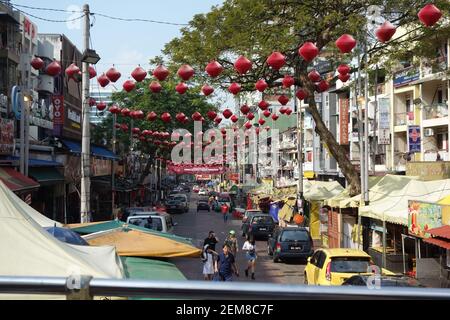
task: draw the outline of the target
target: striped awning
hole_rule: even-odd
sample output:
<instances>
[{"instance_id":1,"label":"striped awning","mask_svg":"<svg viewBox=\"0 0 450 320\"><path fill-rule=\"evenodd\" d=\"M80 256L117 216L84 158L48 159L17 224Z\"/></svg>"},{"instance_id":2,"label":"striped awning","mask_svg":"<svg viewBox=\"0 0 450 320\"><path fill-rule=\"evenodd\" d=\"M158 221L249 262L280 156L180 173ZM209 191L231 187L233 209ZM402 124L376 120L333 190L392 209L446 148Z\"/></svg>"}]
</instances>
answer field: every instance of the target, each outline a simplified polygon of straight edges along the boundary
<instances>
[{"instance_id":1,"label":"striped awning","mask_svg":"<svg viewBox=\"0 0 450 320\"><path fill-rule=\"evenodd\" d=\"M11 167L0 167L0 180L11 190L15 192L30 190L35 189L40 187L39 183L23 175Z\"/></svg>"}]
</instances>

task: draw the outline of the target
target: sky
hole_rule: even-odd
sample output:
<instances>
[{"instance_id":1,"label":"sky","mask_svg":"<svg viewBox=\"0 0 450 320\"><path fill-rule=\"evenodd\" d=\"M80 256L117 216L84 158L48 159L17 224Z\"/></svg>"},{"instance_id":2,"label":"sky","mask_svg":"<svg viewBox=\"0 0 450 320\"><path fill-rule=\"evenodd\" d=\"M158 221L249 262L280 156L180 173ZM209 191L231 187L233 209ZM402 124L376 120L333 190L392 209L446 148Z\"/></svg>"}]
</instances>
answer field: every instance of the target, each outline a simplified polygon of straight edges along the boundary
<instances>
[{"instance_id":1,"label":"sky","mask_svg":"<svg viewBox=\"0 0 450 320\"><path fill-rule=\"evenodd\" d=\"M145 69L149 69L149 59L160 54L165 44L179 35L181 26L177 26L140 22L125 22L112 20L102 17L96 17L91 31L92 45L102 58L97 67L98 72L107 71L114 63L123 75L129 75L134 68L139 64ZM126 1L108 0L89 0L90 11L122 18L134 18L164 21L175 23L188 23L196 14L209 12L212 6L222 4L223 0L130 0ZM35 18L29 17L37 25L39 33L64 33L82 52L82 26L81 21L64 23L55 23L42 21ZM81 10L86 1L70 0L11 0L13 4L36 7L60 9L74 11ZM78 13L42 11L18 7L25 12L43 18L58 20L68 20L81 15Z\"/></svg>"}]
</instances>

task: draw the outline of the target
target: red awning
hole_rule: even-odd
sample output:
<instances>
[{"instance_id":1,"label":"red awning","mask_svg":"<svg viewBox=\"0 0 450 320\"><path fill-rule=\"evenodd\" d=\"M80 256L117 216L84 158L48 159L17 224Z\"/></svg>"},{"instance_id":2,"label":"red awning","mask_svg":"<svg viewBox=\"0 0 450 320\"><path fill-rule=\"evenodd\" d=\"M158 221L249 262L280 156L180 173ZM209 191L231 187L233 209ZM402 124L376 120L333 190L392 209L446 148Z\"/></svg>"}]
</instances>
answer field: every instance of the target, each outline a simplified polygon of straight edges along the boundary
<instances>
[{"instance_id":1,"label":"red awning","mask_svg":"<svg viewBox=\"0 0 450 320\"><path fill-rule=\"evenodd\" d=\"M11 167L0 167L0 180L11 190L15 192L29 190L37 188L40 186L37 182L23 175L15 170Z\"/></svg>"},{"instance_id":2,"label":"red awning","mask_svg":"<svg viewBox=\"0 0 450 320\"><path fill-rule=\"evenodd\" d=\"M443 226L438 228L431 229L426 232L435 237L438 237L448 239L450 240L450 226L446 225Z\"/></svg>"},{"instance_id":3,"label":"red awning","mask_svg":"<svg viewBox=\"0 0 450 320\"><path fill-rule=\"evenodd\" d=\"M427 239L422 240L426 243L441 247L442 248L449 250L450 250L450 241L443 240L443 239L434 238L431 238Z\"/></svg>"}]
</instances>

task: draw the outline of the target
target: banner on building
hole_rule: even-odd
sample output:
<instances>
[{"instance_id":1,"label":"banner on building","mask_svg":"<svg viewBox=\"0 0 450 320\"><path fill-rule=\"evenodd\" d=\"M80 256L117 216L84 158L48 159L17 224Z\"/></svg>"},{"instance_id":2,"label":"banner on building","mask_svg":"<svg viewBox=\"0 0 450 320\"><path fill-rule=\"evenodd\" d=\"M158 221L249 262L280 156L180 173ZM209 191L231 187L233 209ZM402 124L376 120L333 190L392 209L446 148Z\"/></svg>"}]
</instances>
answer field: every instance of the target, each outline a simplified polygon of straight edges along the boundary
<instances>
[{"instance_id":1,"label":"banner on building","mask_svg":"<svg viewBox=\"0 0 450 320\"><path fill-rule=\"evenodd\" d=\"M54 125L63 125L64 123L64 97L62 96L53 96L52 100L53 108L54 115L53 120Z\"/></svg>"},{"instance_id":2,"label":"banner on building","mask_svg":"<svg viewBox=\"0 0 450 320\"><path fill-rule=\"evenodd\" d=\"M397 88L407 85L410 83L420 79L420 71L418 68L412 67L408 67L394 74L393 81L394 87Z\"/></svg>"},{"instance_id":3,"label":"banner on building","mask_svg":"<svg viewBox=\"0 0 450 320\"><path fill-rule=\"evenodd\" d=\"M201 175L197 175L195 176L197 181L211 181L212 179L212 175L202 174Z\"/></svg>"},{"instance_id":4,"label":"banner on building","mask_svg":"<svg viewBox=\"0 0 450 320\"><path fill-rule=\"evenodd\" d=\"M3 155L12 155L14 152L14 120L4 119L0 118L0 154Z\"/></svg>"},{"instance_id":5,"label":"banner on building","mask_svg":"<svg viewBox=\"0 0 450 320\"><path fill-rule=\"evenodd\" d=\"M215 174L224 174L226 169L222 166L197 165L182 164L178 165L170 164L172 165L168 165L168 171L169 173L180 174L188 174L197 175L210 174L208 175Z\"/></svg>"},{"instance_id":6,"label":"banner on building","mask_svg":"<svg viewBox=\"0 0 450 320\"><path fill-rule=\"evenodd\" d=\"M378 144L381 145L390 145L391 143L390 126L390 99L388 98L382 98L378 100L379 114L379 122L378 127L379 125L378 136Z\"/></svg>"},{"instance_id":7,"label":"banner on building","mask_svg":"<svg viewBox=\"0 0 450 320\"><path fill-rule=\"evenodd\" d=\"M348 145L349 143L349 99L340 99L340 111L339 115L340 127L340 144L343 145Z\"/></svg>"},{"instance_id":8,"label":"banner on building","mask_svg":"<svg viewBox=\"0 0 450 320\"><path fill-rule=\"evenodd\" d=\"M443 226L442 225L442 206L438 204L434 203L429 203L417 201L408 201L408 226L409 234L419 237L424 238L428 238L431 236L426 232L429 230Z\"/></svg>"},{"instance_id":9,"label":"banner on building","mask_svg":"<svg viewBox=\"0 0 450 320\"><path fill-rule=\"evenodd\" d=\"M420 126L409 126L408 129L408 138L409 152L412 153L420 153L421 151L421 130Z\"/></svg>"}]
</instances>

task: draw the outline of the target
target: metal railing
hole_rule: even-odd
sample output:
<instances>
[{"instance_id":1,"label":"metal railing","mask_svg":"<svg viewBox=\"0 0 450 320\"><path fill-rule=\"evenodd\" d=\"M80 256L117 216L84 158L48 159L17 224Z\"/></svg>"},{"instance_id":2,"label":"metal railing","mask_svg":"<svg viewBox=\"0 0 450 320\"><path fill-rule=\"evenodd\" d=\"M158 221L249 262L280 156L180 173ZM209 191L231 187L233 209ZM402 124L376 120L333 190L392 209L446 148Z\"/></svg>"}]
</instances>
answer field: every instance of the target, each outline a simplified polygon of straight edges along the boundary
<instances>
[{"instance_id":1,"label":"metal railing","mask_svg":"<svg viewBox=\"0 0 450 320\"><path fill-rule=\"evenodd\" d=\"M440 104L435 104L428 106L424 107L424 120L428 120L437 119L448 117L448 105L444 103Z\"/></svg>"},{"instance_id":2,"label":"metal railing","mask_svg":"<svg viewBox=\"0 0 450 320\"><path fill-rule=\"evenodd\" d=\"M390 299L431 299L450 300L450 289L395 288L371 289L365 287L339 286L323 287L271 284L207 282L191 281L181 281L177 282L161 281L122 280L102 279L93 279L89 277L84 277L74 286L71 278L7 277L0 277L0 294L35 295L51 295L66 296L71 300L87 300L96 297L141 298L218 300L238 300L243 299L258 300L262 299L273 300L306 299L310 300L327 299L383 300Z\"/></svg>"}]
</instances>

